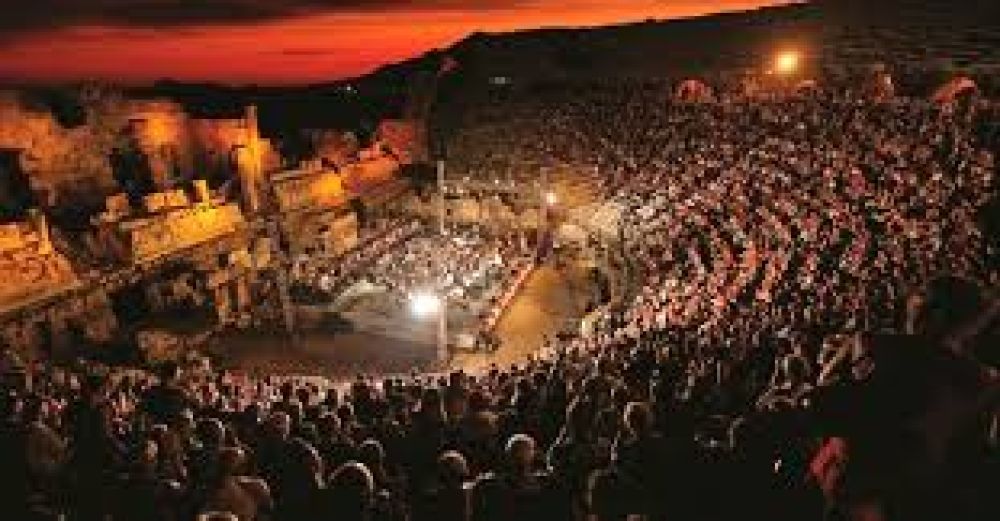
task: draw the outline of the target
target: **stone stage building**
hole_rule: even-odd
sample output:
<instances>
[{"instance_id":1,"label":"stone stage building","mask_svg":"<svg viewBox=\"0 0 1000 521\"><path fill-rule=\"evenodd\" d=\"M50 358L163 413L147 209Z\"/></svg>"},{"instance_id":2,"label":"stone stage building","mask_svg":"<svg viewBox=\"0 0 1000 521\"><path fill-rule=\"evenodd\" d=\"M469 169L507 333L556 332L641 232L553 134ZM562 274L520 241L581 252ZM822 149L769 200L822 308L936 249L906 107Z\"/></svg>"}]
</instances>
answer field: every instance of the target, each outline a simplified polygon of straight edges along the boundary
<instances>
[{"instance_id":1,"label":"stone stage building","mask_svg":"<svg viewBox=\"0 0 1000 521\"><path fill-rule=\"evenodd\" d=\"M197 119L169 100L130 100L108 91L94 89L80 93L82 120L70 124L11 93L0 94L0 216L6 224L0 225L0 347L12 349L26 358L75 356L85 350L133 346L148 359L169 358L227 328L292 329L295 320L288 292L288 270L293 254L338 254L355 246L365 216L396 212L409 186L399 177L399 167L422 153L406 148L414 143L406 122L395 122L367 148L330 168L319 162L284 172L274 146L258 132L256 107L248 105L236 118Z\"/></svg>"}]
</instances>

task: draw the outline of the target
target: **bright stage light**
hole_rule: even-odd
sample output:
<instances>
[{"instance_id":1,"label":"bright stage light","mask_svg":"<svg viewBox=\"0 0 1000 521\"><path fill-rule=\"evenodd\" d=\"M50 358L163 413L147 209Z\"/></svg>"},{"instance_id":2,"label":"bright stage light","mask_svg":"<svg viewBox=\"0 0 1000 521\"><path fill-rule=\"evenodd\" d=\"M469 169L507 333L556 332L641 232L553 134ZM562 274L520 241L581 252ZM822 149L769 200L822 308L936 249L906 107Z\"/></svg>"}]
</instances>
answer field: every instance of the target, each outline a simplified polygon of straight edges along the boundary
<instances>
[{"instance_id":1,"label":"bright stage light","mask_svg":"<svg viewBox=\"0 0 1000 521\"><path fill-rule=\"evenodd\" d=\"M786 51L785 52L779 53L775 59L774 66L774 70L779 74L787 75L796 72L799 66L800 56L796 51Z\"/></svg>"},{"instance_id":2,"label":"bright stage light","mask_svg":"<svg viewBox=\"0 0 1000 521\"><path fill-rule=\"evenodd\" d=\"M552 205L556 204L558 200L556 194L553 192L547 192L545 195L545 200L547 204L551 206Z\"/></svg>"},{"instance_id":3,"label":"bright stage light","mask_svg":"<svg viewBox=\"0 0 1000 521\"><path fill-rule=\"evenodd\" d=\"M413 314L421 317L430 315L435 313L441 308L441 298L436 295L428 293L419 293L410 296L410 307Z\"/></svg>"}]
</instances>

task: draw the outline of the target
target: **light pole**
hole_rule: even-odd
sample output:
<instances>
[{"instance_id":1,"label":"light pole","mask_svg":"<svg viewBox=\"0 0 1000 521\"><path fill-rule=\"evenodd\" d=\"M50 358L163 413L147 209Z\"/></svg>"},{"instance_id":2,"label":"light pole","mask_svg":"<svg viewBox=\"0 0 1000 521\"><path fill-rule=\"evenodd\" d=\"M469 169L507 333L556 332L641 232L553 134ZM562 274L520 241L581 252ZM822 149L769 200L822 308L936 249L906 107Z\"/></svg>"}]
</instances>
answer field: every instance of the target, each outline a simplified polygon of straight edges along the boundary
<instances>
[{"instance_id":1,"label":"light pole","mask_svg":"<svg viewBox=\"0 0 1000 521\"><path fill-rule=\"evenodd\" d=\"M621 290L623 303L631 291L633 273L631 271L631 260L628 254L626 243L626 224L624 215L620 215L617 221L618 242L620 259L623 264L624 279Z\"/></svg>"},{"instance_id":2,"label":"light pole","mask_svg":"<svg viewBox=\"0 0 1000 521\"><path fill-rule=\"evenodd\" d=\"M448 311L447 298L442 298L440 309L438 313L437 353L438 362L445 362L449 359L448 338Z\"/></svg>"},{"instance_id":3,"label":"light pole","mask_svg":"<svg viewBox=\"0 0 1000 521\"><path fill-rule=\"evenodd\" d=\"M538 193L541 216L541 221L538 225L537 234L536 255L540 262L542 258L546 241L549 237L550 227L550 208L557 200L556 196L553 192L549 190L548 181L548 171L547 167L543 166L539 169L540 176L538 188Z\"/></svg>"},{"instance_id":4,"label":"light pole","mask_svg":"<svg viewBox=\"0 0 1000 521\"><path fill-rule=\"evenodd\" d=\"M439 214L438 218L439 222L439 232L442 237L445 236L445 216L446 212L445 205L445 165L444 160L438 160L437 165L437 175L439 204Z\"/></svg>"},{"instance_id":5,"label":"light pole","mask_svg":"<svg viewBox=\"0 0 1000 521\"><path fill-rule=\"evenodd\" d=\"M437 345L437 360L443 362L448 359L447 318L447 298L433 293L418 293L410 296L410 305L412 313L416 316L421 318L436 314L438 318Z\"/></svg>"}]
</instances>

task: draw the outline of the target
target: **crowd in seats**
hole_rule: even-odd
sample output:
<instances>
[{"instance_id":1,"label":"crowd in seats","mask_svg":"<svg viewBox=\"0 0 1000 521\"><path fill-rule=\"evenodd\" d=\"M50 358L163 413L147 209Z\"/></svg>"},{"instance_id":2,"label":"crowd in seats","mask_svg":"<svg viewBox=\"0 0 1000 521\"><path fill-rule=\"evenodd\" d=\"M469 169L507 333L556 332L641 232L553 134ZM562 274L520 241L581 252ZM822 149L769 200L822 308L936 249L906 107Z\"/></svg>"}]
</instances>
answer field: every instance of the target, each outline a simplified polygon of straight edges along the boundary
<instances>
[{"instance_id":1,"label":"crowd in seats","mask_svg":"<svg viewBox=\"0 0 1000 521\"><path fill-rule=\"evenodd\" d=\"M564 89L484 107L466 123L504 130L462 133L448 153L459 164L505 169L540 160L600 169L606 196L628 207L624 249L635 269L635 299L602 309L590 335L552 340L526 363L476 373L365 375L345 384L317 378L258 377L166 364L155 374L82 362L66 367L4 358L0 458L11 481L0 488L4 519L300 521L317 520L711 520L740 519L853 521L998 519L996 484L1000 482L1000 376L981 354L997 348L997 272L974 218L995 187L995 153L979 130L998 119L995 107L942 112L925 101L903 98L880 104L830 91L751 101L722 93L714 103L674 105L668 88L625 82Z\"/></svg>"},{"instance_id":2,"label":"crowd in seats","mask_svg":"<svg viewBox=\"0 0 1000 521\"><path fill-rule=\"evenodd\" d=\"M670 102L671 84L657 81L600 81L590 85L537 89L472 108L447 148L452 169L481 177L503 172L555 166L584 173L597 166L605 195L625 209L622 230L631 264L637 266L637 296L626 308L620 334L634 338L644 331L681 327L697 328L703 345L724 345L727 357L755 354L774 338L782 339L781 349L815 361L828 335L907 330L906 311L916 288L938 276L957 276L980 282L993 292L1000 284L997 246L984 239L980 221L983 207L997 197L996 178L999 106L977 98L955 111L918 96L873 100L860 88L828 87L817 81L809 91L777 91L748 98L739 92L723 91L715 103Z\"/></svg>"},{"instance_id":3,"label":"crowd in seats","mask_svg":"<svg viewBox=\"0 0 1000 521\"><path fill-rule=\"evenodd\" d=\"M605 344L563 343L520 366L494 367L482 374L412 375L338 383L315 377L254 377L196 366L163 365L156 374L80 362L64 368L5 357L0 433L6 480L1 504L9 519L189 519L284 520L325 519L404 520L603 519L734 519L992 519L997 512L992 494L997 475L997 372L943 341L956 326L988 310L979 302L960 302L961 314L941 310L940 298L979 298L965 281L945 280L934 287L915 335L862 339L859 359L836 344L830 363L817 373L800 353L779 357L772 377L767 358L738 360L699 344L695 330L643 331L636 339L616 335ZM787 400L764 403L756 398L781 389L788 372L812 387Z\"/></svg>"},{"instance_id":4,"label":"crowd in seats","mask_svg":"<svg viewBox=\"0 0 1000 521\"><path fill-rule=\"evenodd\" d=\"M449 295L451 299L468 304L480 293L497 295L510 284L521 268L530 261L533 252L527 250L515 234L493 237L482 235L473 229L455 230L443 237L435 233L426 233L412 239L378 260L362 277L370 283L385 288L402 300L422 292L430 292Z\"/></svg>"},{"instance_id":5,"label":"crowd in seats","mask_svg":"<svg viewBox=\"0 0 1000 521\"><path fill-rule=\"evenodd\" d=\"M318 290L326 297L333 296L359 281L364 271L379 259L420 233L425 228L419 220L400 218L379 219L370 227L364 229L356 247L335 258L306 256L297 261L293 271L293 279L300 291L307 292Z\"/></svg>"},{"instance_id":6,"label":"crowd in seats","mask_svg":"<svg viewBox=\"0 0 1000 521\"><path fill-rule=\"evenodd\" d=\"M397 308L405 307L417 294L446 295L450 304L475 313L480 320L479 328L484 333L492 327L509 302L513 288L519 287L530 270L536 252L523 234L486 234L477 226L450 226L444 236L420 220L389 219L375 221L375 225L360 238L358 246L337 258L302 256L294 270L293 295L301 302L326 302L353 291L382 291Z\"/></svg>"}]
</instances>

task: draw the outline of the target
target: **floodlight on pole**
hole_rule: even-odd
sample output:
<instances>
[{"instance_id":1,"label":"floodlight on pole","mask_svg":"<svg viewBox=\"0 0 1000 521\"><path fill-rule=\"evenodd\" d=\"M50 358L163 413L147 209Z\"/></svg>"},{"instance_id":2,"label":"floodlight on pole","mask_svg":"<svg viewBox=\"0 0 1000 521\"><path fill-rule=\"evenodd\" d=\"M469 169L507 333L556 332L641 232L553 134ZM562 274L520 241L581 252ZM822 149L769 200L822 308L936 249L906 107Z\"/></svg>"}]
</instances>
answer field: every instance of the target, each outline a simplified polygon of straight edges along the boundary
<instances>
[{"instance_id":1,"label":"floodlight on pole","mask_svg":"<svg viewBox=\"0 0 1000 521\"><path fill-rule=\"evenodd\" d=\"M795 51L783 51L776 56L774 62L774 70L777 74L788 75L795 73L799 67L801 58L799 53Z\"/></svg>"},{"instance_id":2,"label":"floodlight on pole","mask_svg":"<svg viewBox=\"0 0 1000 521\"><path fill-rule=\"evenodd\" d=\"M433 293L425 292L419 292L411 295L409 299L411 312L417 317L424 318L433 315L437 315L438 319L437 338L437 357L439 361L443 362L447 360L449 355L448 348L448 335L447 300L443 297Z\"/></svg>"},{"instance_id":3,"label":"floodlight on pole","mask_svg":"<svg viewBox=\"0 0 1000 521\"><path fill-rule=\"evenodd\" d=\"M419 317L425 317L437 313L441 308L442 303L440 297L431 293L418 293L410 296L410 307L413 314Z\"/></svg>"}]
</instances>

